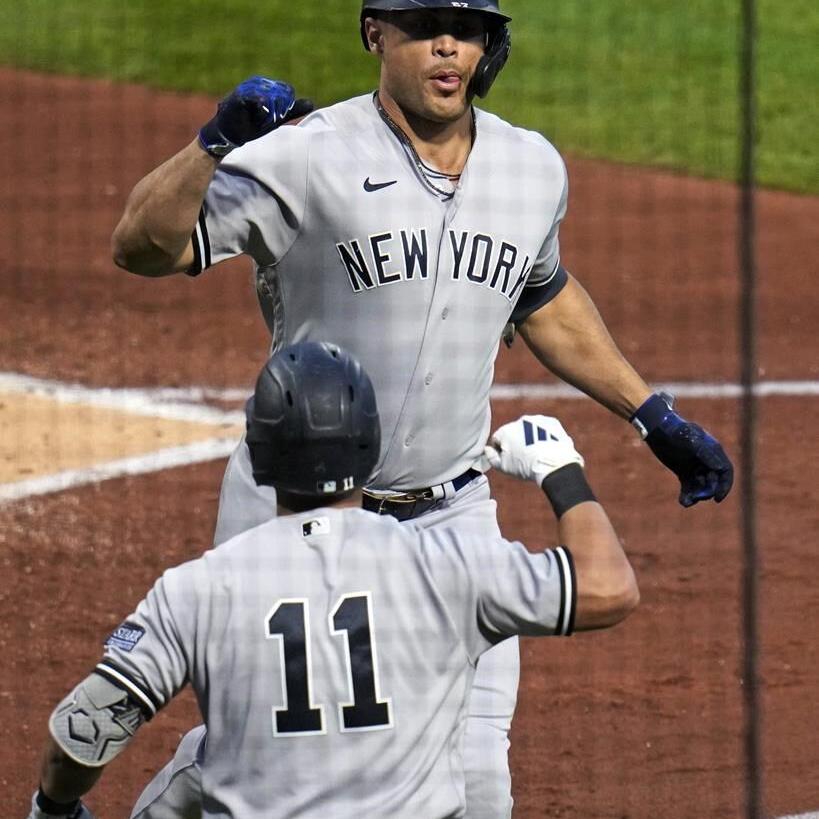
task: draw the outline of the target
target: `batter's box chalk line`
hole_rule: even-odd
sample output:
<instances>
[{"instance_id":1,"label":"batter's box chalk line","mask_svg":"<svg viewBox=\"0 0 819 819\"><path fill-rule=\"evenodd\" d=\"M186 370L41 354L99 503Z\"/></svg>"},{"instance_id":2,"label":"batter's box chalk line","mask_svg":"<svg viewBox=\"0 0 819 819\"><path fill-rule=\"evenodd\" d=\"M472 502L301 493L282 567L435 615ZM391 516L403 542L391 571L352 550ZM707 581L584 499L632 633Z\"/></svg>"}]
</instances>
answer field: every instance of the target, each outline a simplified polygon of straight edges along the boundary
<instances>
[{"instance_id":1,"label":"batter's box chalk line","mask_svg":"<svg viewBox=\"0 0 819 819\"><path fill-rule=\"evenodd\" d=\"M240 410L224 410L207 405L208 400L230 404L243 403L253 388L214 388L205 386L140 388L93 388L78 384L37 378L15 372L0 372L0 393L20 393L47 398L58 404L79 404L161 419L222 426L244 425L244 413ZM91 466L0 485L0 503L69 489L118 477L143 474L227 457L235 447L236 441L214 438L182 446L171 447L142 455L109 461ZM493 401L586 399L584 394L566 384L513 383L493 385L490 396ZM740 384L721 382L681 382L652 385L656 389L665 389L680 398L715 399L737 399L744 394ZM763 381L754 385L753 393L760 397L777 396L819 396L819 381ZM819 819L819 813L810 813L797 817L784 817L780 819Z\"/></svg>"}]
</instances>

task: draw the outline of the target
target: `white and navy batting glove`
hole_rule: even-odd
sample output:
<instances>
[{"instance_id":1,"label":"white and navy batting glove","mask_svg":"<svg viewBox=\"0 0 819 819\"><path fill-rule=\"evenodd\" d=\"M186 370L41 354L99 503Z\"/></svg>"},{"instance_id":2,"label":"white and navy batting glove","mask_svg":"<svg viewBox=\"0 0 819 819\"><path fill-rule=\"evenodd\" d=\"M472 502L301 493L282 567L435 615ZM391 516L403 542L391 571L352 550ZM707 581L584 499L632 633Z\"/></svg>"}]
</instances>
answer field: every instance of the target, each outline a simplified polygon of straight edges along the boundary
<instances>
[{"instance_id":1,"label":"white and navy batting glove","mask_svg":"<svg viewBox=\"0 0 819 819\"><path fill-rule=\"evenodd\" d=\"M499 428L490 439L485 449L485 460L491 466L520 479L533 481L540 486L546 477L560 468L573 463L584 467L584 460L574 447L573 441L556 418L539 415L533 415L520 418Z\"/></svg>"},{"instance_id":2,"label":"white and navy batting glove","mask_svg":"<svg viewBox=\"0 0 819 819\"><path fill-rule=\"evenodd\" d=\"M32 796L31 809L27 819L96 819L80 799L69 804L56 803L46 797L39 788Z\"/></svg>"}]
</instances>

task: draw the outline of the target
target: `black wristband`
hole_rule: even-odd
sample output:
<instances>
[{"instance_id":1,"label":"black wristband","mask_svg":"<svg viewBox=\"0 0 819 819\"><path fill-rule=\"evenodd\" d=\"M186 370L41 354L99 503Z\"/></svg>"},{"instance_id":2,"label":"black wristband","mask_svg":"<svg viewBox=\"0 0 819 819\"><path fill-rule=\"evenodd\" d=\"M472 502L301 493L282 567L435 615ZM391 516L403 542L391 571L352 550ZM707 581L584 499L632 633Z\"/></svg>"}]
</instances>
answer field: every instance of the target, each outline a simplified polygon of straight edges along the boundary
<instances>
[{"instance_id":1,"label":"black wristband","mask_svg":"<svg viewBox=\"0 0 819 819\"><path fill-rule=\"evenodd\" d=\"M549 500L558 519L570 509L579 503L597 500L587 481L582 467L577 463L571 463L556 470L544 478L541 484L543 490Z\"/></svg>"},{"instance_id":2,"label":"black wristband","mask_svg":"<svg viewBox=\"0 0 819 819\"><path fill-rule=\"evenodd\" d=\"M60 817L66 816L70 817L76 812L80 804L80 798L67 803L60 803L53 800L44 794L41 787L39 787L36 796L36 803L38 808L44 813Z\"/></svg>"}]
</instances>

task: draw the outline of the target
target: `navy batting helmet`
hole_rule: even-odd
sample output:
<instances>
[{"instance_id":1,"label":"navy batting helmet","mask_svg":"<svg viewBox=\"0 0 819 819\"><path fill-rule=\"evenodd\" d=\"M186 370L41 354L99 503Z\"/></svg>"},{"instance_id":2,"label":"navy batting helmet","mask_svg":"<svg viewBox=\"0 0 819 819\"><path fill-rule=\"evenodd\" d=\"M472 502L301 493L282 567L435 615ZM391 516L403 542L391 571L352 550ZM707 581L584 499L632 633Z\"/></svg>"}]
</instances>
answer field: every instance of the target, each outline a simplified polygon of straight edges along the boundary
<instances>
[{"instance_id":1,"label":"navy batting helmet","mask_svg":"<svg viewBox=\"0 0 819 819\"><path fill-rule=\"evenodd\" d=\"M511 48L511 38L507 25L511 18L500 11L499 0L461 0L457 3L450 0L363 0L360 18L360 32L365 49L369 51L364 22L367 16L373 16L379 12L395 12L428 9L441 9L475 11L487 14L494 23L487 38L485 53L478 65L472 81L472 90L479 97L485 97L508 58Z\"/></svg>"},{"instance_id":2,"label":"navy batting helmet","mask_svg":"<svg viewBox=\"0 0 819 819\"><path fill-rule=\"evenodd\" d=\"M380 452L380 426L374 390L368 375L354 358L332 343L302 342L285 348L270 358L257 379L254 395L246 404L246 442L250 452L254 478L259 485L270 485L295 494L317 496L346 492L364 484L376 465Z\"/></svg>"}]
</instances>

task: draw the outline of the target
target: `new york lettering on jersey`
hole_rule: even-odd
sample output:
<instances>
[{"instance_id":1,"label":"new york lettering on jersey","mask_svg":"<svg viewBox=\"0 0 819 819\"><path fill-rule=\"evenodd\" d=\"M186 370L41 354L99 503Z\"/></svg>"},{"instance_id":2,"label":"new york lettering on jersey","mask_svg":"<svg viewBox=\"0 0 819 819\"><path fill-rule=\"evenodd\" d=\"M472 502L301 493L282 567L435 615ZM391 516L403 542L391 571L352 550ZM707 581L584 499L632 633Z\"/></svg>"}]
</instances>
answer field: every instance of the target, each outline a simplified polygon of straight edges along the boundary
<instances>
[{"instance_id":1,"label":"new york lettering on jersey","mask_svg":"<svg viewBox=\"0 0 819 819\"><path fill-rule=\"evenodd\" d=\"M353 291L357 293L387 284L428 278L430 274L430 243L427 228L417 230L385 231L370 236L366 239L355 238L335 244ZM443 269L451 271L449 278L453 281L462 281L485 286L505 297L513 305L532 268L530 256L521 253L516 245L510 242L494 239L490 234L450 228L446 232L446 240L442 243Z\"/></svg>"},{"instance_id":2,"label":"new york lettering on jersey","mask_svg":"<svg viewBox=\"0 0 819 819\"><path fill-rule=\"evenodd\" d=\"M552 146L538 135L511 126L482 111L476 111L477 139L452 201L442 201L423 184L396 137L381 120L369 94L311 114L299 127L282 129L245 146L226 159L211 186L194 240L198 260L192 272L241 252L249 253L260 267L275 265L280 276L300 276L303 270L342 271L348 287L356 294L400 282L423 281L444 274L444 279L480 284L514 302L531 271L533 282L548 277L557 266L559 251L556 229L565 209L566 177L562 160Z\"/></svg>"}]
</instances>

